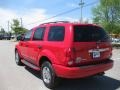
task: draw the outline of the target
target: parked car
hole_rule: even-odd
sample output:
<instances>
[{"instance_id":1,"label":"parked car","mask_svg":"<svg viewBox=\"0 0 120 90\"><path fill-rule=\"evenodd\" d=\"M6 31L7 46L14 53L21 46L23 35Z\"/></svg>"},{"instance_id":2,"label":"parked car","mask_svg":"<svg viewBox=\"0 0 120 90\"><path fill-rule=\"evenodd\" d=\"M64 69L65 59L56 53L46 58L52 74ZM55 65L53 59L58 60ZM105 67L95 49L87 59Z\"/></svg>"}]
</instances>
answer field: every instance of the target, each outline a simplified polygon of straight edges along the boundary
<instances>
[{"instance_id":1,"label":"parked car","mask_svg":"<svg viewBox=\"0 0 120 90\"><path fill-rule=\"evenodd\" d=\"M15 35L11 35L11 39L15 39Z\"/></svg>"},{"instance_id":2,"label":"parked car","mask_svg":"<svg viewBox=\"0 0 120 90\"><path fill-rule=\"evenodd\" d=\"M0 40L3 40L4 36L3 38L3 35L0 35Z\"/></svg>"},{"instance_id":3,"label":"parked car","mask_svg":"<svg viewBox=\"0 0 120 90\"><path fill-rule=\"evenodd\" d=\"M11 36L9 35L4 35L4 39L6 40L10 40L11 38Z\"/></svg>"},{"instance_id":4,"label":"parked car","mask_svg":"<svg viewBox=\"0 0 120 90\"><path fill-rule=\"evenodd\" d=\"M115 43L120 42L120 39L118 38L111 38L112 42Z\"/></svg>"},{"instance_id":5,"label":"parked car","mask_svg":"<svg viewBox=\"0 0 120 90\"><path fill-rule=\"evenodd\" d=\"M61 21L57 22L45 23L33 28L32 30L28 31L17 45L16 44L15 51L15 60L18 66L24 64L32 68L41 72L41 76L44 83L46 87L50 88L54 88L57 85L60 78L70 78L68 79L77 78L82 78L99 74L102 74L113 67L113 60L110 59L112 54L112 48L108 34L100 27L96 25L90 24L82 24L78 23L62 22Z\"/></svg>"}]
</instances>

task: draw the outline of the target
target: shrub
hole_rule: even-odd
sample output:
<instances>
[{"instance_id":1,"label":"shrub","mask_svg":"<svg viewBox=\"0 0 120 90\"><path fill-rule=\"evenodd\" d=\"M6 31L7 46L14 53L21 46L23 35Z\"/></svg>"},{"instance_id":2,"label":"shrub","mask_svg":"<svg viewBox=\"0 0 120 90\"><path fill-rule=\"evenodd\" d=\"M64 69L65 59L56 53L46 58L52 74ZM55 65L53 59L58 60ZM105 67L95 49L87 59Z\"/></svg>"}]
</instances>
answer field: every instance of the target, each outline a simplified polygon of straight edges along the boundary
<instances>
[{"instance_id":1,"label":"shrub","mask_svg":"<svg viewBox=\"0 0 120 90\"><path fill-rule=\"evenodd\" d=\"M114 47L112 48L120 48L120 43L115 43L111 45Z\"/></svg>"}]
</instances>

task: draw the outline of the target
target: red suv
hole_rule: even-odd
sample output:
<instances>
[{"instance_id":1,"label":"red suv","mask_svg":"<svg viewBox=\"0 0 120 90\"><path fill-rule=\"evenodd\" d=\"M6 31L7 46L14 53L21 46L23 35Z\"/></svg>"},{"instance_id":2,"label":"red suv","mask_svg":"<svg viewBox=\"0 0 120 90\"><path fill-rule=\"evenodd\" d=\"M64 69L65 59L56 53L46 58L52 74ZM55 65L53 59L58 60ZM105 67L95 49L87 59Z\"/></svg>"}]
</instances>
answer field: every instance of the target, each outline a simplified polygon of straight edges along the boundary
<instances>
[{"instance_id":1,"label":"red suv","mask_svg":"<svg viewBox=\"0 0 120 90\"><path fill-rule=\"evenodd\" d=\"M16 45L15 50L15 60L18 65L20 65L24 64L36 70L40 70L41 72L41 76L44 83L48 88L53 88L57 83L60 77L61 78L81 78L98 74L104 73L104 71L111 69L113 66L113 61L110 59L112 55L112 48L110 40L108 34L100 27L96 25L91 24L87 24L73 23L62 21L58 21L60 22L51 22L42 24L36 27L29 31L21 38L20 42Z\"/></svg>"}]
</instances>

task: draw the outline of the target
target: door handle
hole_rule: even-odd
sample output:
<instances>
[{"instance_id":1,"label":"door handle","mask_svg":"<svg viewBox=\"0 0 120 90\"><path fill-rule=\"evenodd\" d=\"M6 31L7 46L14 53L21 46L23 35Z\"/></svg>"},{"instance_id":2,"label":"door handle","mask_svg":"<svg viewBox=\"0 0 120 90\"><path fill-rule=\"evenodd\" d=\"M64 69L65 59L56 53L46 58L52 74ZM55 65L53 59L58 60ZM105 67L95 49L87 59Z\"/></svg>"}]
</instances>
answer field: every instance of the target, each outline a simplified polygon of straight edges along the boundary
<instances>
[{"instance_id":1,"label":"door handle","mask_svg":"<svg viewBox=\"0 0 120 90\"><path fill-rule=\"evenodd\" d=\"M43 48L41 47L43 46L38 46L39 49Z\"/></svg>"}]
</instances>

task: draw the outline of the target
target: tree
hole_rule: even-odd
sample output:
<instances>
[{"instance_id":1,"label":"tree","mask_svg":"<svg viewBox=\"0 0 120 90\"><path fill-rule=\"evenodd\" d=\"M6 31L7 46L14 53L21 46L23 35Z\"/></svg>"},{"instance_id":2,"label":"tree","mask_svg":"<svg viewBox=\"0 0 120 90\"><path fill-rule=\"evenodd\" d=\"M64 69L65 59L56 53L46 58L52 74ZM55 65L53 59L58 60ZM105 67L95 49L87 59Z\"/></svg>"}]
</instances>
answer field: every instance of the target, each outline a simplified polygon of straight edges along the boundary
<instances>
[{"instance_id":1,"label":"tree","mask_svg":"<svg viewBox=\"0 0 120 90\"><path fill-rule=\"evenodd\" d=\"M93 22L97 24L102 25L108 32L109 33L116 34L120 34L120 0L100 0L100 4L93 8Z\"/></svg>"},{"instance_id":2,"label":"tree","mask_svg":"<svg viewBox=\"0 0 120 90\"><path fill-rule=\"evenodd\" d=\"M5 34L5 32L4 28L1 28L0 32L1 34Z\"/></svg>"},{"instance_id":3,"label":"tree","mask_svg":"<svg viewBox=\"0 0 120 90\"><path fill-rule=\"evenodd\" d=\"M14 19L13 22L12 26L11 27L11 28L15 35L23 34L28 30L25 28L20 26L20 24L18 20L16 19Z\"/></svg>"}]
</instances>

